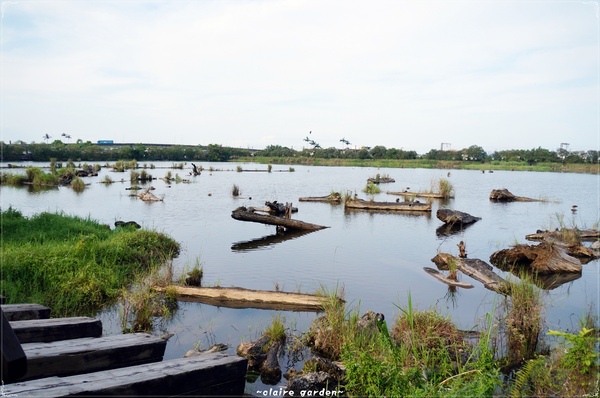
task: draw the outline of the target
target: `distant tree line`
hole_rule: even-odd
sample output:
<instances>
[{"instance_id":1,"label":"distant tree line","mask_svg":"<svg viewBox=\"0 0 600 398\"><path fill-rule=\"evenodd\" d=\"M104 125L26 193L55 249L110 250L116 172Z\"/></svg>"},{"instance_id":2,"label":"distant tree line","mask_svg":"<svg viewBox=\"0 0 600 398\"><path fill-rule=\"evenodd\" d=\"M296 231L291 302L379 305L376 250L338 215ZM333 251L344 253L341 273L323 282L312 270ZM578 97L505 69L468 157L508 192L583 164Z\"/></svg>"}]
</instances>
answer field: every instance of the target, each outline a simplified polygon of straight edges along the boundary
<instances>
[{"instance_id":1,"label":"distant tree line","mask_svg":"<svg viewBox=\"0 0 600 398\"><path fill-rule=\"evenodd\" d=\"M525 150L512 149L487 153L482 147L474 145L460 150L443 150L433 149L425 154L420 155L415 151L378 146L355 149L347 148L341 149L332 147L328 148L313 147L300 150L276 145L271 145L262 150L227 147L215 144L205 146L177 145L120 144L102 145L90 142L64 143L60 140L55 140L51 143L27 143L20 141L7 144L0 141L0 157L3 162L32 161L49 161L53 159L60 161L112 161L128 159L134 159L139 162L148 161L228 161L236 158L253 156L266 157L306 157L328 159L415 159L482 162L500 161L513 162L525 162L531 165L538 163L599 163L599 150L577 151L569 151L563 148L553 151L541 147Z\"/></svg>"}]
</instances>

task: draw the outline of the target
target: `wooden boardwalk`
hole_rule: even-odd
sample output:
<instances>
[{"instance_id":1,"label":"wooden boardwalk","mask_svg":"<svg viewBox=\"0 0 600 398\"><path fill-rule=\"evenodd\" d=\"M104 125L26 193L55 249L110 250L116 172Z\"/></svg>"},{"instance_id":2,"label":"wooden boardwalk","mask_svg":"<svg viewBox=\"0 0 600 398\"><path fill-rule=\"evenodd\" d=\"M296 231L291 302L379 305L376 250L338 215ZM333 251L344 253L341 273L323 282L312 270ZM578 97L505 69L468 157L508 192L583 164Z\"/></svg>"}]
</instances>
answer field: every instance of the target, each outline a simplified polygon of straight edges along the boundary
<instances>
[{"instance_id":1,"label":"wooden boardwalk","mask_svg":"<svg viewBox=\"0 0 600 398\"><path fill-rule=\"evenodd\" d=\"M25 397L60 397L77 395L96 396L145 396L169 396L244 395L247 359L224 353L214 353L191 357L162 361L168 340L145 333L139 333L102 336L101 321L86 317L62 318L50 318L50 309L36 304L2 305L2 365L3 395Z\"/></svg>"}]
</instances>

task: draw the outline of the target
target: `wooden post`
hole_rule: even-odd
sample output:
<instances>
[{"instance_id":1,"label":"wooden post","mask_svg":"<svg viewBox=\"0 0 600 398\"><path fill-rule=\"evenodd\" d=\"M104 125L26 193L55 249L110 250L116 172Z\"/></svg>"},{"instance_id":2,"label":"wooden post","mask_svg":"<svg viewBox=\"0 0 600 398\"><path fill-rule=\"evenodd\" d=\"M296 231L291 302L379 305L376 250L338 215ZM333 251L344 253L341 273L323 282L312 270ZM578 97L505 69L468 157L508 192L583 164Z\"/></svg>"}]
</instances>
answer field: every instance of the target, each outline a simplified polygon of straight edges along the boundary
<instances>
[{"instance_id":1,"label":"wooden post","mask_svg":"<svg viewBox=\"0 0 600 398\"><path fill-rule=\"evenodd\" d=\"M2 383L7 383L15 381L24 376L27 370L27 358L16 335L12 329L8 320L2 310L2 323L1 327L2 341L1 350L2 354L1 373Z\"/></svg>"}]
</instances>

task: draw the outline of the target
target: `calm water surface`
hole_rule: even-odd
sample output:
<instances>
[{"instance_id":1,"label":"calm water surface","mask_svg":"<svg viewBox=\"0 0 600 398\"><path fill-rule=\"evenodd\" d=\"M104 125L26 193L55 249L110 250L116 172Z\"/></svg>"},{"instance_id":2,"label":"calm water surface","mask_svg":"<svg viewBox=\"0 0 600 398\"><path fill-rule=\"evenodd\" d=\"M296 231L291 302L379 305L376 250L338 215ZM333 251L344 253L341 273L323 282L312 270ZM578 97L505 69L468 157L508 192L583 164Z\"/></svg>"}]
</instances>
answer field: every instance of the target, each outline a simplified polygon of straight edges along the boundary
<instances>
[{"instance_id":1,"label":"calm water surface","mask_svg":"<svg viewBox=\"0 0 600 398\"><path fill-rule=\"evenodd\" d=\"M199 177L189 177L190 164L183 170L169 169L171 163L154 163L157 168L147 171L161 179L168 171L190 179L190 183L168 184L161 180L152 181L156 195L165 198L163 202L148 203L129 196L129 173L115 173L103 168L99 176L85 179L89 186L80 194L67 187L32 194L27 188L0 187L2 209L12 205L26 216L49 210L87 217L112 225L117 220L134 220L144 227L167 233L182 244L182 252L173 265L178 275L200 262L204 268L204 284L259 289L312 292L318 289L343 289L349 307L385 313L389 325L407 303L409 294L417 309L436 308L453 319L460 328L469 329L481 324L484 316L502 302L502 298L466 276L460 280L472 283L476 287L449 295L447 287L424 272L423 267L435 267L431 260L438 251L458 254L457 243L465 241L468 256L488 262L491 253L518 243L527 243L524 236L539 229L551 229L561 226L596 227L600 217L599 175L497 171L493 173L461 170L449 170L294 166L295 172L289 172L289 166L276 165L271 172L236 172L237 163L200 163L205 169ZM256 339L277 311L221 308L197 303L181 303L175 319L166 326L173 335L167 346L166 358L180 357L196 345L206 348L215 343L228 343L233 353L239 342ZM386 191L427 190L440 178L448 178L455 190L455 198L445 202L434 200L432 214L415 215L344 210L343 206L297 201L302 196L324 196L333 191L354 192L366 200L370 197L362 192L368 178L378 174L394 177L395 183L381 185L382 193L374 196L377 201L395 201L396 197ZM599 290L599 264L598 259L583 266L582 277L551 290L545 295L547 328L575 328L580 317L590 309L598 312ZM293 202L300 209L293 218L331 227L272 245L256 244L276 232L273 227L231 219L231 211L240 206L262 207L265 201ZM435 231L443 224L434 215L440 206L462 211L483 219L453 236L440 236ZM499 204L488 201L490 190L505 187L516 195L540 199L545 202ZM304 332L317 315L312 313L282 312L288 327ZM107 333L119 333L118 310L111 309L99 315ZM267 170L267 165L243 164L245 170ZM118 183L108 185L99 183L106 173ZM241 196L235 199L231 193L234 183L241 189ZM246 386L251 394L262 385L258 382ZM577 213L570 212L572 205L578 205ZM496 269L505 278L510 276Z\"/></svg>"}]
</instances>

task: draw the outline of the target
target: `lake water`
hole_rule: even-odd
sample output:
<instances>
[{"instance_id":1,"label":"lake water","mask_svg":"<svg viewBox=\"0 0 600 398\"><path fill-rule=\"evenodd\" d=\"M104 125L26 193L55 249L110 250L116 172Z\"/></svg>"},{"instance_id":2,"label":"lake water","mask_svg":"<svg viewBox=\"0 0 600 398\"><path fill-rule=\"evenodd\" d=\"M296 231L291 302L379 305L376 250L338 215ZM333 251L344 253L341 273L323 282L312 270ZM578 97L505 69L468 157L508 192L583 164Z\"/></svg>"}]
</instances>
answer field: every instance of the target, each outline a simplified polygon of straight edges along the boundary
<instances>
[{"instance_id":1,"label":"lake water","mask_svg":"<svg viewBox=\"0 0 600 398\"><path fill-rule=\"evenodd\" d=\"M171 163L153 162L156 168L147 170L153 177L162 178L168 171L190 179L190 183L168 184L161 180L153 181L154 193L165 201L148 203L130 196L129 173L114 173L105 167L98 176L84 179L89 185L81 194L65 187L34 193L26 188L0 187L2 209L12 205L26 216L46 211L89 217L112 226L116 220L135 221L144 227L166 233L182 244L182 253L173 264L178 274L200 262L204 269L203 284L261 289L313 293L322 287L330 291L343 288L349 308L384 313L389 325L407 303L409 294L416 309L436 308L441 313L447 315L463 330L479 326L484 316L503 302L501 297L465 275L460 279L476 286L449 296L447 287L424 272L423 267L436 267L431 261L438 251L458 254L457 244L464 240L469 258L478 258L489 263L491 253L518 243L527 243L524 236L540 229L553 229L560 226L586 228L597 227L600 220L600 177L596 175L499 171L489 172L458 170L450 170L295 166L292 173L286 165L274 165L271 172L237 172L235 163L196 163L205 169L199 177L189 177L190 163L182 170L170 169ZM240 342L256 339L275 314L281 314L290 328L305 332L318 314L247 309L233 309L181 302L176 316L166 327L174 336L168 341L166 358L180 357L196 345L206 348L215 343L227 343L232 353ZM345 211L343 205L297 201L302 196L326 196L332 191L357 193L364 200L372 197L362 192L368 178L379 174L395 178L395 183L381 185L382 193L374 196L376 201L395 201L398 196L388 195L386 191L426 191L441 178L447 178L454 187L456 197L445 202L434 200L431 214L378 213L362 211ZM591 308L597 314L599 297L599 260L584 265L581 277L551 290L545 296L547 329L575 329L580 318ZM292 202L299 210L292 218L331 227L272 245L256 244L261 238L275 234L275 227L233 220L230 213L239 206L263 207L265 201ZM440 206L469 213L482 219L461 232L447 237L435 232L443 223L434 216ZM489 199L491 189L506 188L516 195L545 200L541 202L492 203ZM107 333L119 333L118 311L113 309L99 315ZM267 170L267 165L240 164L244 170ZM100 183L106 173L115 181L126 180L108 185ZM246 387L249 394L262 387L259 381ZM231 196L234 183L242 190L239 198ZM506 278L512 277L495 268L497 273ZM577 204L577 212L570 211Z\"/></svg>"}]
</instances>

